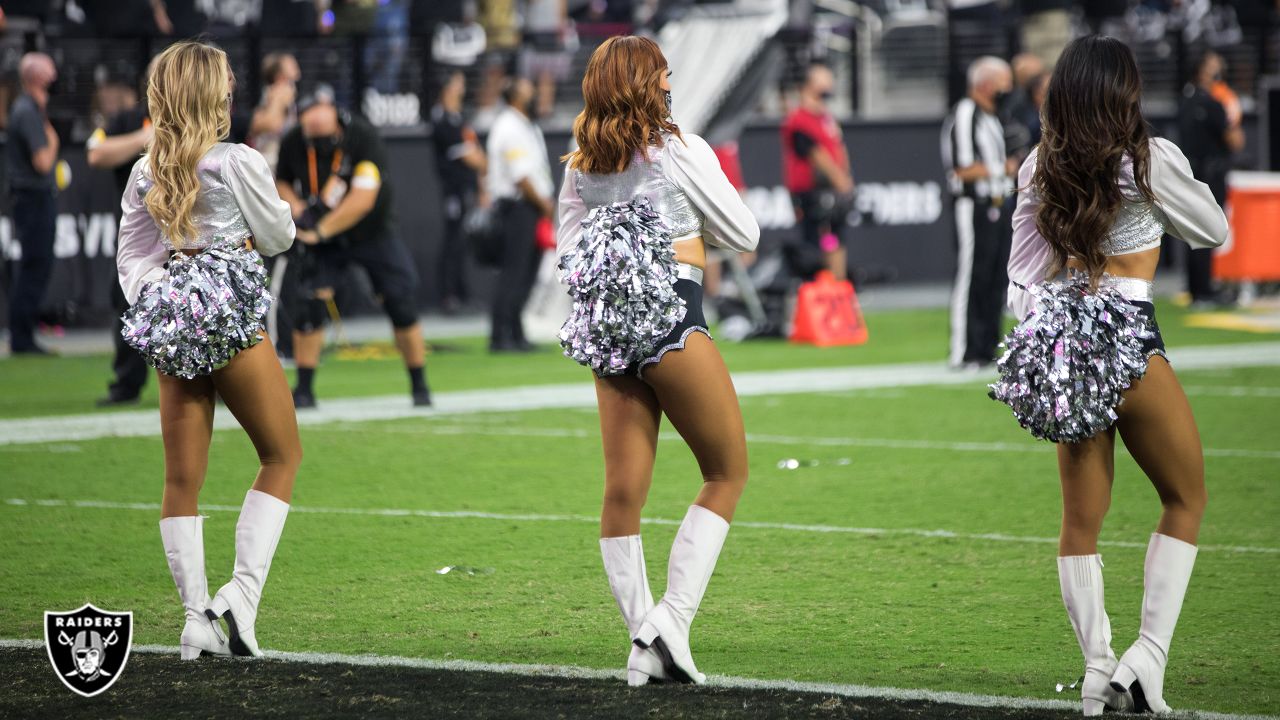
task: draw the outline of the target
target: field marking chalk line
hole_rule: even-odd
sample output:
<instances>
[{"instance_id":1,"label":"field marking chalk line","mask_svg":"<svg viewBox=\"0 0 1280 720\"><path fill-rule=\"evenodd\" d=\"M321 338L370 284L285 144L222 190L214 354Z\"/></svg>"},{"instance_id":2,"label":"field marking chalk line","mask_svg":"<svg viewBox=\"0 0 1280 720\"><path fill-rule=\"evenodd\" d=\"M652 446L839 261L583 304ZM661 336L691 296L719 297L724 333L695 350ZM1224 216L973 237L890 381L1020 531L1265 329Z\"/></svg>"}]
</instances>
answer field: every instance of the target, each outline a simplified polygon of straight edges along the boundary
<instances>
[{"instance_id":1,"label":"field marking chalk line","mask_svg":"<svg viewBox=\"0 0 1280 720\"><path fill-rule=\"evenodd\" d=\"M776 445L817 446L974 452L1051 453L1056 452L1054 445L1044 442L949 441L883 438L845 437L792 436L754 433L747 433L746 438L749 443ZM416 435L482 435L508 437L583 439L599 439L599 433L580 429L488 426L475 424L471 425L443 425L379 428L377 432ZM1230 448L1202 448L1205 457L1237 457L1263 459L1280 459L1280 450L1265 450ZM661 432L658 439L665 441L684 441L676 432ZM357 422L348 426L338 422L330 429L342 432L360 429Z\"/></svg>"},{"instance_id":2,"label":"field marking chalk line","mask_svg":"<svg viewBox=\"0 0 1280 720\"><path fill-rule=\"evenodd\" d=\"M299 425L315 425L336 422L363 422L493 412L594 407L596 402L594 388L589 382L476 390L436 393L433 409L414 409L404 395L323 399L318 408L297 414ZM992 379L984 374L951 371L944 363L907 363L830 368L742 372L732 374L739 396L749 396L831 392L877 388L967 384ZM0 445L11 445L117 437L159 436L160 428L158 410L128 411L0 420ZM1280 365L1280 342L1183 347L1170 353L1178 370L1222 369ZM228 411L215 414L215 430L233 429L239 426Z\"/></svg>"},{"instance_id":3,"label":"field marking chalk line","mask_svg":"<svg viewBox=\"0 0 1280 720\"><path fill-rule=\"evenodd\" d=\"M876 536L893 535L929 538L1036 544L1058 544L1058 538L1014 535L1002 533L970 533L941 529L857 527L813 524L736 520L732 526L740 528L823 534L846 534ZM570 514L504 513L477 511L447 511L394 508L332 508L291 505L290 513L374 516L387 517L418 517L436 519L479 519L515 522L563 522L599 524L598 516ZM161 504L152 502L119 502L115 501L7 498L4 505L20 507L26 506L145 511L158 512ZM1223 552L1269 554L1280 554L1280 548L1259 546L1200 545L1200 552ZM1114 540L1100 540L1098 544L1106 547L1147 548L1148 542ZM204 512L240 512L240 505L200 504L199 509ZM683 521L669 518L642 518L642 524L677 526Z\"/></svg>"}]
</instances>

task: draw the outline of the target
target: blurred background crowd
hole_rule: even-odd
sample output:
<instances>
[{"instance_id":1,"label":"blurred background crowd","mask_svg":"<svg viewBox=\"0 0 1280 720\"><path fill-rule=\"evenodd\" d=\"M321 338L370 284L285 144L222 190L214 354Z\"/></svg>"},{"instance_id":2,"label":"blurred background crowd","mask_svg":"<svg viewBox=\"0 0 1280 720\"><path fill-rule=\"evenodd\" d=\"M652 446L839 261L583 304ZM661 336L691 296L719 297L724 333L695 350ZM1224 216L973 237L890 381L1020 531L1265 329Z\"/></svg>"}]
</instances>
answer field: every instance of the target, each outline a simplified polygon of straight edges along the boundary
<instances>
[{"instance_id":1,"label":"blurred background crowd","mask_svg":"<svg viewBox=\"0 0 1280 720\"><path fill-rule=\"evenodd\" d=\"M529 75L537 85L536 111L546 127L567 126L580 105L579 80L588 55L603 38L624 32L655 32L703 3L695 0L7 0L0 3L6 23L0 51L0 114L15 90L17 62L25 50L49 48L60 68L59 85L50 104L50 117L69 142L82 141L111 114L133 102L146 61L169 39L205 34L230 53L238 77L237 105L257 105L265 85L260 59L269 52L290 51L310 77L334 86L340 103L364 112L379 127L422 128L443 82L440 67L461 67L474 91L467 101L474 126L483 133L497 110L502 79L514 73ZM759 117L781 117L787 111L787 89L796 86L810 60L830 64L836 76L832 108L840 117L940 117L964 91L964 68L981 55L1012 56L1027 49L1051 65L1061 47L1074 35L1095 30L1126 40L1139 57L1152 107L1172 109L1197 57L1206 47L1215 49L1225 58L1225 77L1250 111L1258 78L1280 58L1280 13L1274 0L789 0L786 23L777 36L784 66L752 111Z\"/></svg>"}]
</instances>

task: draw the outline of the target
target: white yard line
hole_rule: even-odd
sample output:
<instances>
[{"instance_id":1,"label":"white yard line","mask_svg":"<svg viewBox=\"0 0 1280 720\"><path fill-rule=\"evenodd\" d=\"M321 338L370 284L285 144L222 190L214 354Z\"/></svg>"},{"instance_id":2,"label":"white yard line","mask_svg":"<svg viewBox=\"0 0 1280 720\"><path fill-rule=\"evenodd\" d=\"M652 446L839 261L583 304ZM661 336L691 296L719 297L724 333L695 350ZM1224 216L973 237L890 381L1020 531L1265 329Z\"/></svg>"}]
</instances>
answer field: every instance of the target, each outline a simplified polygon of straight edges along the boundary
<instances>
[{"instance_id":1,"label":"white yard line","mask_svg":"<svg viewBox=\"0 0 1280 720\"><path fill-rule=\"evenodd\" d=\"M1080 703L1062 699L1048 699L987 695L950 691L867 686L863 685L762 679L709 675L707 686L721 688L784 691L899 701L923 701L973 707L1061 710L1077 710ZM338 665L372 667L392 667L459 672L484 672L519 676L622 681L625 677L624 671L559 665L496 663L467 660L438 660L414 657L265 650L265 658L278 661L317 665ZM1172 716L1208 720L1277 720L1274 716L1229 714L1206 711L1182 710ZM46 646L43 641L26 639L0 639L0 648L39 650ZM178 655L178 647L139 644L130 650L135 653Z\"/></svg>"},{"instance_id":2,"label":"white yard line","mask_svg":"<svg viewBox=\"0 0 1280 720\"><path fill-rule=\"evenodd\" d=\"M952 539L969 541L1038 544L1057 544L1057 537L1018 536L1001 533L973 533L939 529L901 528L882 528L738 520L733 523L735 528L770 530L804 533L882 536L907 536L938 539ZM436 519L477 519L524 522L558 522L598 524L599 518L595 516L571 514L505 513L475 511L447 511L401 508L332 508L292 505L290 513L402 517L418 517ZM121 502L97 500L79 500L8 498L4 502L8 506L61 507L155 512L160 509L160 504L149 502ZM1280 548L1260 546L1200 545L1200 552L1216 552L1280 554ZM1147 548L1146 541L1100 540L1098 544L1106 547ZM200 504L200 510L207 512L240 512L239 505ZM666 518L643 518L643 524L678 526L681 520Z\"/></svg>"},{"instance_id":3,"label":"white yard line","mask_svg":"<svg viewBox=\"0 0 1280 720\"><path fill-rule=\"evenodd\" d=\"M1190 385L1184 386L1184 390L1188 395L1199 396L1242 397L1265 399L1280 398L1280 387L1261 386L1257 387L1243 386L1209 386Z\"/></svg>"},{"instance_id":4,"label":"white yard line","mask_svg":"<svg viewBox=\"0 0 1280 720\"><path fill-rule=\"evenodd\" d=\"M749 433L745 437L750 444L900 449L990 453L1002 452L1019 453L1055 453L1055 446L1045 442L1004 442L948 441L878 438L796 436ZM515 437L581 439L599 439L599 432L578 429L487 426L479 424L462 425L422 425L387 427L379 427L376 432L380 434L443 435L481 435ZM1237 457L1267 459L1280 459L1280 450L1264 450L1225 448L1203 448L1203 454L1212 457ZM337 423L331 429L338 432L361 431L360 426ZM664 432L659 435L659 440L684 442L677 433Z\"/></svg>"},{"instance_id":5,"label":"white yard line","mask_svg":"<svg viewBox=\"0 0 1280 720\"><path fill-rule=\"evenodd\" d=\"M414 409L409 403L407 395L328 399L321 396L319 408L298 413L300 425L316 425L337 422L362 422L492 412L595 407L595 394L591 383L578 383L437 393L432 409ZM849 391L857 389L966 384L992 379L985 374L950 371L943 363L908 363L819 369L766 371L734 373L734 382L740 396L750 396ZM160 430L158 410L141 410L118 412L0 420L0 445L86 440L107 437L159 436ZM1220 369L1280 365L1280 342L1179 348L1171 354L1178 370ZM239 427L229 411L215 416L215 430Z\"/></svg>"}]
</instances>

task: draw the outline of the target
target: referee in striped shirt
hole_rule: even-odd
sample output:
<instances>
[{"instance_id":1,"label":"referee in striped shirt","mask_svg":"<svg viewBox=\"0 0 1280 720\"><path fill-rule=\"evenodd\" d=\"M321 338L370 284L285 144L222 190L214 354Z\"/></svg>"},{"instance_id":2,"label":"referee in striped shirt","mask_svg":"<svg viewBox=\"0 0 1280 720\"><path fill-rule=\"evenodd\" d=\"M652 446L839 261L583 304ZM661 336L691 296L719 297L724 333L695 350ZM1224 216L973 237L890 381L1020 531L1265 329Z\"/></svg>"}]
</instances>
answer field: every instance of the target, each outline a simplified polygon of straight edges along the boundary
<instances>
[{"instance_id":1,"label":"referee in striped shirt","mask_svg":"<svg viewBox=\"0 0 1280 720\"><path fill-rule=\"evenodd\" d=\"M1012 76L1009 65L999 58L988 56L975 59L967 71L968 94L954 106L942 129L942 157L953 198L957 251L957 272L951 303L949 364L954 368L976 368L993 363L999 343L1011 239L1010 218L1017 167L1007 158L1004 130L996 112L1002 99L1012 88Z\"/></svg>"}]
</instances>

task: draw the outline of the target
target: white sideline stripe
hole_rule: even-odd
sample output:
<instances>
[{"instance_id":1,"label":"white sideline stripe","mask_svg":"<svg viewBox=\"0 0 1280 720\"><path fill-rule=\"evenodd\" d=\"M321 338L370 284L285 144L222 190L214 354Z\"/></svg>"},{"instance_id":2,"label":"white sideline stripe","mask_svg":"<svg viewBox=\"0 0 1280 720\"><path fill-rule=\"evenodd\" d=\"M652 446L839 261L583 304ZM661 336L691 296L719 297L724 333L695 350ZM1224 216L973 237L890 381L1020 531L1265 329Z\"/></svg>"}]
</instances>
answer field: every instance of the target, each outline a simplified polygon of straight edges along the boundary
<instances>
[{"instance_id":1,"label":"white sideline stripe","mask_svg":"<svg viewBox=\"0 0 1280 720\"><path fill-rule=\"evenodd\" d=\"M586 382L449 392L434 395L435 407L428 409L411 408L407 395L331 399L321 398L320 407L297 414L299 425L315 425L342 421L361 422L492 412L595 407L594 386ZM732 375L739 396L834 392L873 388L968 384L993 379L986 374L951 371L942 363L909 363L816 369L743 372ZM155 409L116 412L0 420L0 445L5 445L121 437L159 436L160 432L159 414ZM1184 347L1170 353L1178 370L1218 369L1280 365L1280 342ZM220 430L239 428L229 411L215 414L214 428Z\"/></svg>"},{"instance_id":2,"label":"white sideline stripe","mask_svg":"<svg viewBox=\"0 0 1280 720\"><path fill-rule=\"evenodd\" d=\"M1184 386L1184 391L1189 395L1231 397L1271 398L1280 398L1280 387L1218 386Z\"/></svg>"},{"instance_id":3,"label":"white sideline stripe","mask_svg":"<svg viewBox=\"0 0 1280 720\"><path fill-rule=\"evenodd\" d=\"M923 701L963 706L1026 709L1077 710L1080 703L1066 700L987 695L959 692L784 680L775 680L709 675L707 686L717 688L784 691L900 701ZM595 680L625 680L625 671L560 665L501 663L466 660L441 660L395 656L264 650L265 658L286 662L322 665L341 665L371 667L400 667L413 669L464 672L483 672L523 676ZM1170 716L1206 720L1277 720L1276 716L1230 714L1208 711L1182 710ZM0 648L39 650L45 647L45 642L28 639L0 639ZM140 644L130 650L135 653L178 655L178 647Z\"/></svg>"},{"instance_id":4,"label":"white sideline stripe","mask_svg":"<svg viewBox=\"0 0 1280 720\"><path fill-rule=\"evenodd\" d=\"M827 525L738 520L733 523L734 528L773 530L808 533L848 534L877 536L894 535L930 538L1040 544L1057 544L1059 538L1009 535L1002 533L970 533L938 529L853 527ZM408 516L441 519L483 519L507 521L598 523L599 517L573 514L502 513L476 511L444 511L391 508L329 508L291 505L290 513L404 517ZM124 502L92 500L35 499L9 498L4 503L13 506L64 507L123 510L158 511L161 504L150 502ZM1280 554L1280 548L1258 546L1200 545L1199 552L1220 552ZM1111 540L1098 540L1102 547L1147 548L1148 542ZM201 504L199 510L214 512L239 512L242 507L235 505ZM683 521L669 518L642 518L642 524L677 526Z\"/></svg>"},{"instance_id":5,"label":"white sideline stripe","mask_svg":"<svg viewBox=\"0 0 1280 720\"><path fill-rule=\"evenodd\" d=\"M945 441L877 438L791 436L747 433L746 438L749 443L784 445L850 447L975 452L1055 453L1055 446L1045 442L1015 442ZM378 434L459 435L480 435L514 437L542 437L580 439L599 438L599 432L564 428L486 427L479 425L434 425L430 426L403 426L378 428ZM1224 448L1203 448L1203 455L1211 457L1236 457L1270 459L1280 459L1280 451ZM684 441L677 433L661 432L658 439L666 441ZM359 430L337 423L332 429L336 431Z\"/></svg>"}]
</instances>

